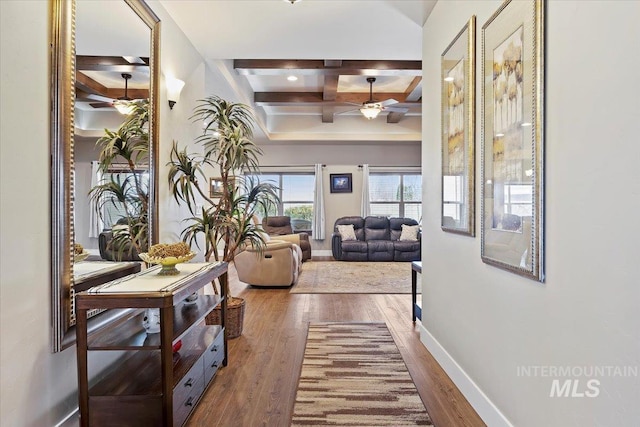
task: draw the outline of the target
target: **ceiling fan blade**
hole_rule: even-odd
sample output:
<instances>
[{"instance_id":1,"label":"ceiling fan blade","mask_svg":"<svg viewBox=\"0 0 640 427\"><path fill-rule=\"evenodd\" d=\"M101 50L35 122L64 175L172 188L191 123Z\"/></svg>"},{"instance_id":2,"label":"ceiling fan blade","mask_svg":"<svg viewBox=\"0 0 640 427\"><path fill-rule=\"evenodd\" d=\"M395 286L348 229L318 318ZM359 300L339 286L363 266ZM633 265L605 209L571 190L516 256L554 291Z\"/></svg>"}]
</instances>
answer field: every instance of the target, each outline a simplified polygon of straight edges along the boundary
<instances>
[{"instance_id":1,"label":"ceiling fan blade","mask_svg":"<svg viewBox=\"0 0 640 427\"><path fill-rule=\"evenodd\" d=\"M354 112L359 110L361 106L360 104L353 104L360 106L357 108L349 109L347 110L334 113L336 115L344 114Z\"/></svg>"},{"instance_id":2,"label":"ceiling fan blade","mask_svg":"<svg viewBox=\"0 0 640 427\"><path fill-rule=\"evenodd\" d=\"M398 101L394 99L387 99L387 100L379 102L379 104L383 107L384 107L399 103L398 102Z\"/></svg>"},{"instance_id":3,"label":"ceiling fan blade","mask_svg":"<svg viewBox=\"0 0 640 427\"><path fill-rule=\"evenodd\" d=\"M384 110L382 111L392 112L403 113L407 113L409 110L409 108L393 107L386 107L382 109Z\"/></svg>"},{"instance_id":4,"label":"ceiling fan blade","mask_svg":"<svg viewBox=\"0 0 640 427\"><path fill-rule=\"evenodd\" d=\"M110 108L114 107L114 104L110 102L102 102L98 103L90 103L89 105L94 108Z\"/></svg>"},{"instance_id":5,"label":"ceiling fan blade","mask_svg":"<svg viewBox=\"0 0 640 427\"><path fill-rule=\"evenodd\" d=\"M85 98L88 99L96 101L100 101L106 103L114 102L113 101L113 99L105 96L94 94L87 94Z\"/></svg>"}]
</instances>

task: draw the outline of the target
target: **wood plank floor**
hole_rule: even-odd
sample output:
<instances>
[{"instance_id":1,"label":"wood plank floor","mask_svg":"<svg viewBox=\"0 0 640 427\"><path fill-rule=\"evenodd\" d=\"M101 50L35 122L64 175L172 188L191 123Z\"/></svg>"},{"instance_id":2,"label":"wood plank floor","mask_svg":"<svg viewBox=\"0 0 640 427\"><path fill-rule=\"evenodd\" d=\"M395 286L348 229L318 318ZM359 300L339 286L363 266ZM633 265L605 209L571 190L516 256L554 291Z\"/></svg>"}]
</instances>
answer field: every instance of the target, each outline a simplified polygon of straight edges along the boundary
<instances>
[{"instance_id":1,"label":"wood plank floor","mask_svg":"<svg viewBox=\"0 0 640 427\"><path fill-rule=\"evenodd\" d=\"M233 426L288 426L290 423L306 340L307 324L316 321L356 322L385 321L392 334L428 411L437 427L480 426L485 425L421 342L418 327L411 322L411 295L333 294L290 294L288 289L262 289L250 287L238 280L235 270L231 265L229 276L232 294L247 299L243 335L228 342L229 365L221 369L188 422L188 427Z\"/></svg>"}]
</instances>

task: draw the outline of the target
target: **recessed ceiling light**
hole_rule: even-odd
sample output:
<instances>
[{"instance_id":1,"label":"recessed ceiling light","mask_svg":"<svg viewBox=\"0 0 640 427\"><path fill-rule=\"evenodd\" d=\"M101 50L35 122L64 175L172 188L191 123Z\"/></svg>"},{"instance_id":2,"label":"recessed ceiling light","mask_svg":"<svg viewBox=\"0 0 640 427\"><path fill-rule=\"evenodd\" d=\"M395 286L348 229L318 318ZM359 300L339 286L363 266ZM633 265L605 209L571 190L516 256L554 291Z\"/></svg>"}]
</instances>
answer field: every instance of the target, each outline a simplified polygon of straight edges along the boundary
<instances>
[{"instance_id":1,"label":"recessed ceiling light","mask_svg":"<svg viewBox=\"0 0 640 427\"><path fill-rule=\"evenodd\" d=\"M503 133L496 133L495 136L498 137L503 137L506 135Z\"/></svg>"},{"instance_id":2,"label":"recessed ceiling light","mask_svg":"<svg viewBox=\"0 0 640 427\"><path fill-rule=\"evenodd\" d=\"M523 127L533 126L532 125L532 123L526 122L525 122L520 125Z\"/></svg>"},{"instance_id":3,"label":"recessed ceiling light","mask_svg":"<svg viewBox=\"0 0 640 427\"><path fill-rule=\"evenodd\" d=\"M298 77L294 75L289 75L287 78L287 80L293 82L293 81L297 81L298 79Z\"/></svg>"},{"instance_id":4,"label":"recessed ceiling light","mask_svg":"<svg viewBox=\"0 0 640 427\"><path fill-rule=\"evenodd\" d=\"M293 5L294 4L301 1L302 0L282 0L289 3Z\"/></svg>"},{"instance_id":5,"label":"recessed ceiling light","mask_svg":"<svg viewBox=\"0 0 640 427\"><path fill-rule=\"evenodd\" d=\"M454 78L449 76L449 77L444 78L444 81L449 82L455 81L454 80Z\"/></svg>"}]
</instances>

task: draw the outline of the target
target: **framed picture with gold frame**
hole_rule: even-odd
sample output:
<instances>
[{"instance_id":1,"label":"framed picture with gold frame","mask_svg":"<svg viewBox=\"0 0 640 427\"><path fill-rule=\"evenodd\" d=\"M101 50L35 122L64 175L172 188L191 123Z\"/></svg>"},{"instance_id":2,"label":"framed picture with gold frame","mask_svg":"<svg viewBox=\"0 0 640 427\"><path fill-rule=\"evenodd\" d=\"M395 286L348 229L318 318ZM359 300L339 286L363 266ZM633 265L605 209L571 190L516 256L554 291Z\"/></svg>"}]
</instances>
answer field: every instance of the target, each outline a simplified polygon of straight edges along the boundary
<instances>
[{"instance_id":1,"label":"framed picture with gold frame","mask_svg":"<svg viewBox=\"0 0 640 427\"><path fill-rule=\"evenodd\" d=\"M517 1L506 0L482 27L482 220L481 257L484 262L538 281L544 282L544 205L544 109L544 24L545 2L537 0Z\"/></svg>"},{"instance_id":2,"label":"framed picture with gold frame","mask_svg":"<svg viewBox=\"0 0 640 427\"><path fill-rule=\"evenodd\" d=\"M441 211L441 224L442 230L471 236L475 236L475 156L474 152L475 142L475 70L476 16L473 15L456 36L443 53L441 59L441 84L442 88L441 101L442 144Z\"/></svg>"},{"instance_id":3,"label":"framed picture with gold frame","mask_svg":"<svg viewBox=\"0 0 640 427\"><path fill-rule=\"evenodd\" d=\"M221 177L210 177L210 198L220 198L223 194L223 182ZM229 177L228 181L230 186L235 186L235 177Z\"/></svg>"}]
</instances>

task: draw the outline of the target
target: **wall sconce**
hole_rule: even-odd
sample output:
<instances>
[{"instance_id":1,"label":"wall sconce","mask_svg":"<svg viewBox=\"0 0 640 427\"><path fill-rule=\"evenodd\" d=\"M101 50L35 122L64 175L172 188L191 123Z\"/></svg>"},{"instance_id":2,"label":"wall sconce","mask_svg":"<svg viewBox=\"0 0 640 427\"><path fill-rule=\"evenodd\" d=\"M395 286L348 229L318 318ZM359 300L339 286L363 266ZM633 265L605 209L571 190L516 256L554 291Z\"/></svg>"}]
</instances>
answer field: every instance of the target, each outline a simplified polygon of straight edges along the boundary
<instances>
[{"instance_id":1,"label":"wall sconce","mask_svg":"<svg viewBox=\"0 0 640 427\"><path fill-rule=\"evenodd\" d=\"M166 78L167 92L167 96L170 108L171 110L175 104L179 101L181 91L185 84L185 82L173 77L167 76Z\"/></svg>"}]
</instances>

